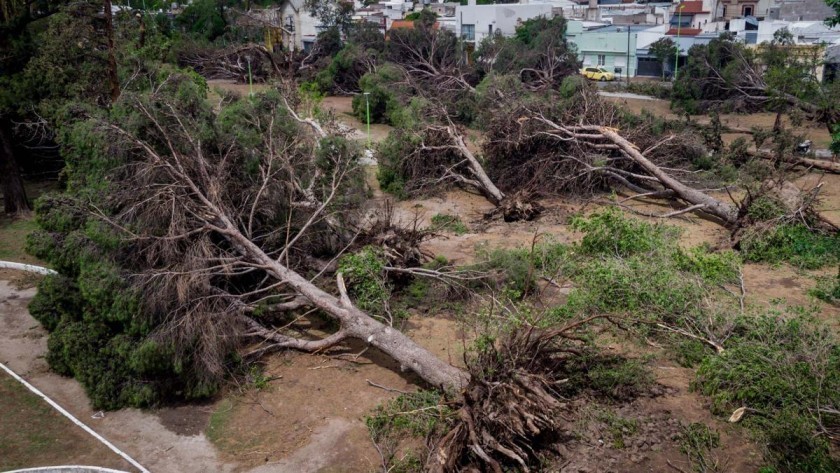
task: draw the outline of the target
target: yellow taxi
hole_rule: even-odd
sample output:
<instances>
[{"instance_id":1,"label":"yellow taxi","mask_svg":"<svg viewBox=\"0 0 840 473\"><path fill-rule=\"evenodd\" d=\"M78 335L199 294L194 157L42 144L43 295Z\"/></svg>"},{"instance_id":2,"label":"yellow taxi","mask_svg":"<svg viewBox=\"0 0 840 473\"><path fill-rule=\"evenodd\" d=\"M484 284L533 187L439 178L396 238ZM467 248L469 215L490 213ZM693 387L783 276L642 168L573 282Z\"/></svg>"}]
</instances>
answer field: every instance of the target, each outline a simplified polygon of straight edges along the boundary
<instances>
[{"instance_id":1,"label":"yellow taxi","mask_svg":"<svg viewBox=\"0 0 840 473\"><path fill-rule=\"evenodd\" d=\"M592 80L605 81L611 81L615 80L615 74L601 67L587 67L580 70L580 73L587 78Z\"/></svg>"}]
</instances>

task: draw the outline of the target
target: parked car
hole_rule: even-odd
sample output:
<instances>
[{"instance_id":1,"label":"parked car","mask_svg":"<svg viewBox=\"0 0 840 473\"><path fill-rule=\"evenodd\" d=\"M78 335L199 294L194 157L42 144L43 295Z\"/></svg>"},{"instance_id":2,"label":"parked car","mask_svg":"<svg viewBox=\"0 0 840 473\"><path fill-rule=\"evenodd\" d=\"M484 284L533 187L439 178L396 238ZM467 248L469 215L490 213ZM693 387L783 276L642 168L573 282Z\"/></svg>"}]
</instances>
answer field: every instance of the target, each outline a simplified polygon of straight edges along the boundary
<instances>
[{"instance_id":1,"label":"parked car","mask_svg":"<svg viewBox=\"0 0 840 473\"><path fill-rule=\"evenodd\" d=\"M615 74L601 67L588 67L580 70L580 73L587 78L592 80L605 81L611 81L615 80Z\"/></svg>"}]
</instances>

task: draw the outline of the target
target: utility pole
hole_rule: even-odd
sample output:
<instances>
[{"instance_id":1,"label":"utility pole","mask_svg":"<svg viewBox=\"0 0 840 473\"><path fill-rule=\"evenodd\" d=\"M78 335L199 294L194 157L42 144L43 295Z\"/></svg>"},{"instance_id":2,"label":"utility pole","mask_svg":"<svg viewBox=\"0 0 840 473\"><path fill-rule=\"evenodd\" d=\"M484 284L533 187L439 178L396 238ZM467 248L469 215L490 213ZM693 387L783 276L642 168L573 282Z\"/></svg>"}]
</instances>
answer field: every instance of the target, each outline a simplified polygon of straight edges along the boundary
<instances>
[{"instance_id":1,"label":"utility pole","mask_svg":"<svg viewBox=\"0 0 840 473\"><path fill-rule=\"evenodd\" d=\"M366 104L367 131L367 149L370 150L371 146L370 123L370 117L369 98L370 92L364 92Z\"/></svg>"},{"instance_id":2,"label":"utility pole","mask_svg":"<svg viewBox=\"0 0 840 473\"><path fill-rule=\"evenodd\" d=\"M626 73L626 82L629 87L630 81L630 77L629 73L630 69L630 38L631 28L628 24L627 31L627 53L626 70L625 75Z\"/></svg>"},{"instance_id":3,"label":"utility pole","mask_svg":"<svg viewBox=\"0 0 840 473\"><path fill-rule=\"evenodd\" d=\"M680 48L679 41L681 26L681 12L684 7L684 3L680 3L679 7L677 8L678 14L678 20L677 37L676 35L677 40L675 56L675 68L673 80L676 81L677 77L678 69L679 56Z\"/></svg>"}]
</instances>

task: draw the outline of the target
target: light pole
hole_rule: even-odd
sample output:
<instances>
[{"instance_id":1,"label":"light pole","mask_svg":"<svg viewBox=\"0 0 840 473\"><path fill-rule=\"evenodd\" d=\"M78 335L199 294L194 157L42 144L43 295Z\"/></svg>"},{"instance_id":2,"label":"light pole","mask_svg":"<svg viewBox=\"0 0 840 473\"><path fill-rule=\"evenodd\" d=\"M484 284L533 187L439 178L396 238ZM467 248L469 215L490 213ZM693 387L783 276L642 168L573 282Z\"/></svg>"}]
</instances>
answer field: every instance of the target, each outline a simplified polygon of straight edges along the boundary
<instances>
[{"instance_id":1,"label":"light pole","mask_svg":"<svg viewBox=\"0 0 840 473\"><path fill-rule=\"evenodd\" d=\"M678 20L677 37L676 35L677 40L675 56L675 68L673 80L676 81L677 77L678 70L679 52L680 50L679 39L681 27L681 12L684 7L684 3L680 3L679 7L677 8L678 14Z\"/></svg>"},{"instance_id":2,"label":"light pole","mask_svg":"<svg viewBox=\"0 0 840 473\"><path fill-rule=\"evenodd\" d=\"M371 146L370 125L370 115L369 98L370 92L364 92L365 99L366 103L366 107L367 129L367 147L369 150Z\"/></svg>"},{"instance_id":3,"label":"light pole","mask_svg":"<svg viewBox=\"0 0 840 473\"><path fill-rule=\"evenodd\" d=\"M251 57L250 55L246 55L246 59L248 66L249 89L249 96L253 96L252 76L251 67Z\"/></svg>"}]
</instances>

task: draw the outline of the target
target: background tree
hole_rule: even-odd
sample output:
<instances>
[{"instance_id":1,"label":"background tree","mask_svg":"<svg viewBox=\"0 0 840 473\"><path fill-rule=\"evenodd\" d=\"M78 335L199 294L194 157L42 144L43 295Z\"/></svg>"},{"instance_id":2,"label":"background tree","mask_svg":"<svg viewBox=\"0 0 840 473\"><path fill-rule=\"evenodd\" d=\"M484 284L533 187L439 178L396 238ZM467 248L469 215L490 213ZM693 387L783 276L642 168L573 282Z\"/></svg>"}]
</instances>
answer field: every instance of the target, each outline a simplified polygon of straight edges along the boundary
<instances>
[{"instance_id":1,"label":"background tree","mask_svg":"<svg viewBox=\"0 0 840 473\"><path fill-rule=\"evenodd\" d=\"M664 79L666 70L673 70L673 62L675 59L678 49L674 41L668 37L663 37L652 43L649 48L649 52L655 56L662 66L662 78Z\"/></svg>"}]
</instances>

